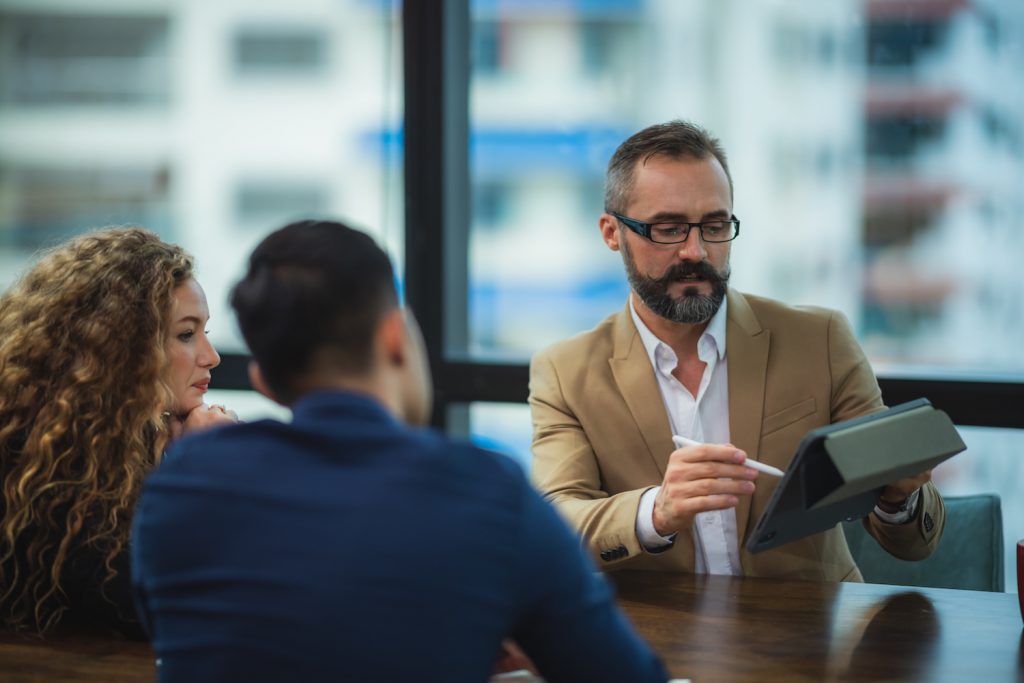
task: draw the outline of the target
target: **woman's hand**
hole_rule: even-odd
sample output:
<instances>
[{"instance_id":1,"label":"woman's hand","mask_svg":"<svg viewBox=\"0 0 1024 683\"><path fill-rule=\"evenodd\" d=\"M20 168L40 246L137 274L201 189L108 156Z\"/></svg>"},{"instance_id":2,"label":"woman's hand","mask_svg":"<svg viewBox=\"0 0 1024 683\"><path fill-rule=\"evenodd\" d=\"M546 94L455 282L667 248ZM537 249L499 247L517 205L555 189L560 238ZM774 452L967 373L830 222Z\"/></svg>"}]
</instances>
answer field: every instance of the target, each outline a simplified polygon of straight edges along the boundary
<instances>
[{"instance_id":1,"label":"woman's hand","mask_svg":"<svg viewBox=\"0 0 1024 683\"><path fill-rule=\"evenodd\" d=\"M175 429L172 425L172 437L183 434L206 430L214 427L232 424L237 424L239 420L236 413L218 404L209 405L201 404L190 411L180 423L181 429L177 435L174 434Z\"/></svg>"},{"instance_id":2,"label":"woman's hand","mask_svg":"<svg viewBox=\"0 0 1024 683\"><path fill-rule=\"evenodd\" d=\"M528 680L539 680L532 677L540 675L535 665L514 641L507 639L503 641L501 650L495 663L492 674L497 674L523 671L527 671L532 675Z\"/></svg>"}]
</instances>

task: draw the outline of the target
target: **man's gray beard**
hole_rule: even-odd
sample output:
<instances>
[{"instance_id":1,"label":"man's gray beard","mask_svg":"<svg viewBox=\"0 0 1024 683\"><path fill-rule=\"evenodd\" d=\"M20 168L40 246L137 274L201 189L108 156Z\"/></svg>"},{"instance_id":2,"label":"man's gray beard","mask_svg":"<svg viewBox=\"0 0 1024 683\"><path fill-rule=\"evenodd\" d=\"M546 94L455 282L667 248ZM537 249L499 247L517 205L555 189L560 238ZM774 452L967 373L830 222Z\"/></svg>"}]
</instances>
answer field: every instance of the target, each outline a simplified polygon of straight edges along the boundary
<instances>
[{"instance_id":1,"label":"man's gray beard","mask_svg":"<svg viewBox=\"0 0 1024 683\"><path fill-rule=\"evenodd\" d=\"M675 323L701 324L710 320L720 308L724 297L713 293L709 295L691 294L684 293L677 300L668 295L644 295L633 284L634 289L645 305L657 315Z\"/></svg>"},{"instance_id":2,"label":"man's gray beard","mask_svg":"<svg viewBox=\"0 0 1024 683\"><path fill-rule=\"evenodd\" d=\"M633 290L644 304L657 315L675 323L701 324L710 320L719 309L726 295L730 271L728 267L720 275L709 263L703 262L695 264L687 262L676 265L661 278L652 278L642 275L636 268L627 247L623 244L622 253L627 272L628 280ZM676 299L667 293L668 286L681 274L689 272L696 273L705 277L712 287L711 293L707 295L696 294L696 287L685 287L682 294Z\"/></svg>"}]
</instances>

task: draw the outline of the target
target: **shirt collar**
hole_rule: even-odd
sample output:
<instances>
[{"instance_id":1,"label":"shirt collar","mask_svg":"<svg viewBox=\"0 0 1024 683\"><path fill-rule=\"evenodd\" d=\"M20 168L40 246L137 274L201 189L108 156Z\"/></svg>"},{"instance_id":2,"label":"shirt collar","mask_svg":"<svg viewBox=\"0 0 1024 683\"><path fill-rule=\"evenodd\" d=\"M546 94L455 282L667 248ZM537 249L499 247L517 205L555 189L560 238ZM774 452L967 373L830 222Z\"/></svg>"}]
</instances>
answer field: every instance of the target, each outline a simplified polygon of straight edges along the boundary
<instances>
[{"instance_id":1,"label":"shirt collar","mask_svg":"<svg viewBox=\"0 0 1024 683\"><path fill-rule=\"evenodd\" d=\"M709 322L700 339L710 338L714 343L719 361L725 357L726 347L727 298L723 298L722 304ZM657 337L644 323L635 310L632 292L629 297L629 306L632 319L647 353L654 366L658 368L657 355L659 347L663 347L671 353L671 348ZM671 356L675 356L674 351Z\"/></svg>"},{"instance_id":2,"label":"shirt collar","mask_svg":"<svg viewBox=\"0 0 1024 683\"><path fill-rule=\"evenodd\" d=\"M329 389L312 391L298 399L292 407L293 422L299 423L326 419L335 420L341 415L348 419L392 424L400 427L400 421L376 399L368 394L353 391Z\"/></svg>"}]
</instances>

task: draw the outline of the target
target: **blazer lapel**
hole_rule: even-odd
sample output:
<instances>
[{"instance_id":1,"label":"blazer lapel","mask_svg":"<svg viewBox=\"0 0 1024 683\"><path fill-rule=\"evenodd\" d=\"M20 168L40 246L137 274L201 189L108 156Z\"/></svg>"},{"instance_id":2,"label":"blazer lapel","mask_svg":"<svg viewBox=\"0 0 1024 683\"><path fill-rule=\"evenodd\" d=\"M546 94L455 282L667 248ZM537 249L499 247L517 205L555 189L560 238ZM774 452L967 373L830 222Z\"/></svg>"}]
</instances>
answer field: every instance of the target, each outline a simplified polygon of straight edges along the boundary
<instances>
[{"instance_id":1,"label":"blazer lapel","mask_svg":"<svg viewBox=\"0 0 1024 683\"><path fill-rule=\"evenodd\" d=\"M675 448L671 439L671 429L652 365L632 319L628 303L626 307L617 317L614 323L613 357L609 359L610 368L619 390L634 420L647 448L649 456L653 459L661 474L665 473L669 456Z\"/></svg>"},{"instance_id":2,"label":"blazer lapel","mask_svg":"<svg viewBox=\"0 0 1024 683\"><path fill-rule=\"evenodd\" d=\"M733 444L746 452L750 458L757 460L763 414L767 366L770 346L770 330L763 329L746 299L740 292L730 289L728 293L727 344L730 437ZM742 496L736 509L737 527L741 551L746 537L750 514L751 496Z\"/></svg>"}]
</instances>

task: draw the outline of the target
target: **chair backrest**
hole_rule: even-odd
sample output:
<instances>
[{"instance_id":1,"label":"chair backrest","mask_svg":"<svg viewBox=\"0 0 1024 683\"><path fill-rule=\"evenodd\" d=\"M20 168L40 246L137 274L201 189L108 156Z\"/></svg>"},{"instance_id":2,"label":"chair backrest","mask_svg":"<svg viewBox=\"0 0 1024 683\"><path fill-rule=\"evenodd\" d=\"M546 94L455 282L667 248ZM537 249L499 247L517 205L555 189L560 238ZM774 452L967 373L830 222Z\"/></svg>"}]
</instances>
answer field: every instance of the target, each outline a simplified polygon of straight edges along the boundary
<instances>
[{"instance_id":1,"label":"chair backrest","mask_svg":"<svg viewBox=\"0 0 1024 683\"><path fill-rule=\"evenodd\" d=\"M1000 499L997 494L979 494L959 497L945 497L946 518L944 531L938 547L930 557L919 561L906 561L888 555L865 530L860 520L842 524L852 554L867 582L900 585L995 591L1004 591L1003 533Z\"/></svg>"}]
</instances>

